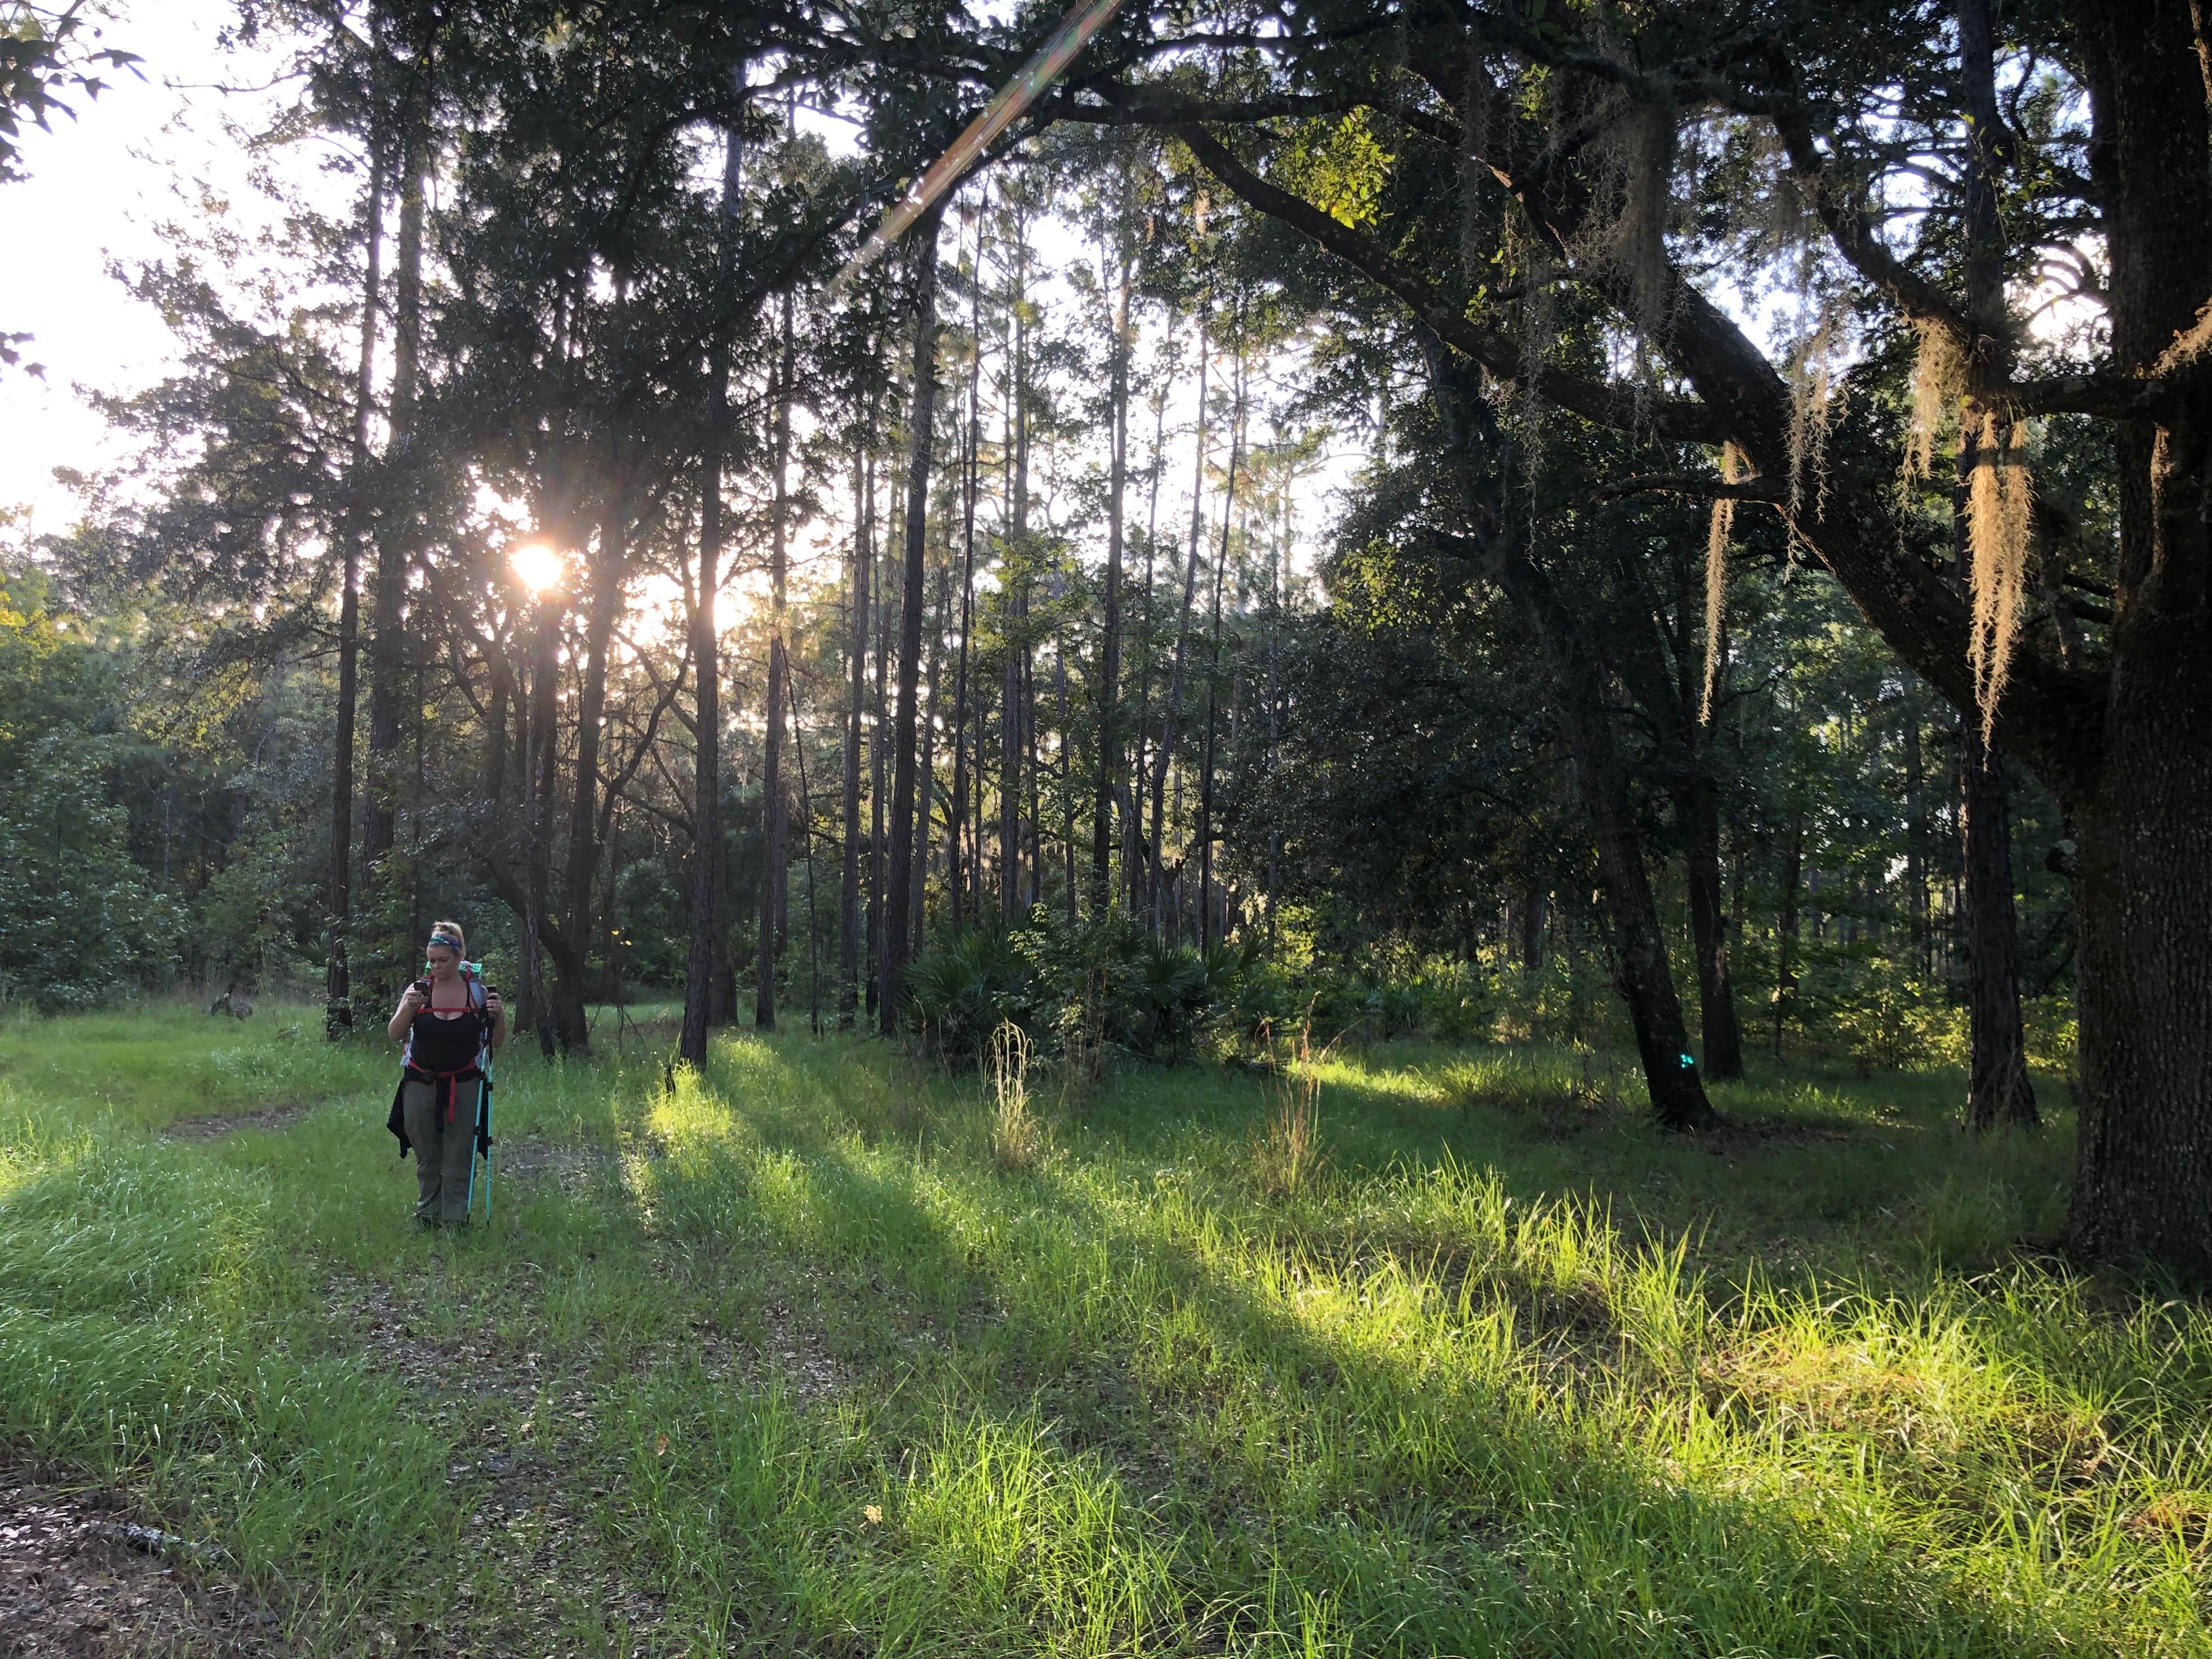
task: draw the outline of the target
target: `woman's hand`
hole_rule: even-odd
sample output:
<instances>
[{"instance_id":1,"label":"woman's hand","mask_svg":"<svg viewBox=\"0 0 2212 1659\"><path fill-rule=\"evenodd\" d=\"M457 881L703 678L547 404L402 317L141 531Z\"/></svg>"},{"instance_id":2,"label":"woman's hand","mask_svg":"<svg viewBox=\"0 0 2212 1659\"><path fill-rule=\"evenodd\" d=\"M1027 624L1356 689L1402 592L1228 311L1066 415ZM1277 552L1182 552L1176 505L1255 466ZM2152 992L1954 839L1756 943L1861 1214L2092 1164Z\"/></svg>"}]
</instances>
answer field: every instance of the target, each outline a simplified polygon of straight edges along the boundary
<instances>
[{"instance_id":1,"label":"woman's hand","mask_svg":"<svg viewBox=\"0 0 2212 1659\"><path fill-rule=\"evenodd\" d=\"M495 1048L503 1044L505 1035L503 1000L497 991L486 988L485 1014L492 1027L491 1041Z\"/></svg>"},{"instance_id":2,"label":"woman's hand","mask_svg":"<svg viewBox=\"0 0 2212 1659\"><path fill-rule=\"evenodd\" d=\"M418 986L410 984L404 992L388 1026L388 1035L393 1042L405 1042L415 1018L428 999Z\"/></svg>"}]
</instances>

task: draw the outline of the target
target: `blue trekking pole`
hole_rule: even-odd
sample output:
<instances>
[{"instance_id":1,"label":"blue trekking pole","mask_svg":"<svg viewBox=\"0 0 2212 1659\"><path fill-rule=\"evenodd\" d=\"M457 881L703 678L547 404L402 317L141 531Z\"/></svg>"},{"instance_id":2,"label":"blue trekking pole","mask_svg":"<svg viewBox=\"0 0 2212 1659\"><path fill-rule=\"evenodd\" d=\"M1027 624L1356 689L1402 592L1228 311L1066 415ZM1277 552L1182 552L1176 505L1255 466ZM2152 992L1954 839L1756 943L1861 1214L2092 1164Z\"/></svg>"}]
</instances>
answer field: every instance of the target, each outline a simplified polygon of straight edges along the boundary
<instances>
[{"instance_id":1,"label":"blue trekking pole","mask_svg":"<svg viewBox=\"0 0 2212 1659\"><path fill-rule=\"evenodd\" d=\"M491 1182L491 1099L493 1090L493 1055L488 1033L479 1062L482 1073L472 1148L466 1213L474 1214L476 1157L480 1151L484 1163L484 1222L488 1225L490 1216ZM481 982L480 969L477 969L477 976Z\"/></svg>"},{"instance_id":2,"label":"blue trekking pole","mask_svg":"<svg viewBox=\"0 0 2212 1659\"><path fill-rule=\"evenodd\" d=\"M484 1165L484 1222L489 1224L491 1205L491 1109L493 1060L488 1051L483 1063L483 1074L479 1097L477 1139ZM473 1182L474 1161L472 1156L471 1177Z\"/></svg>"}]
</instances>

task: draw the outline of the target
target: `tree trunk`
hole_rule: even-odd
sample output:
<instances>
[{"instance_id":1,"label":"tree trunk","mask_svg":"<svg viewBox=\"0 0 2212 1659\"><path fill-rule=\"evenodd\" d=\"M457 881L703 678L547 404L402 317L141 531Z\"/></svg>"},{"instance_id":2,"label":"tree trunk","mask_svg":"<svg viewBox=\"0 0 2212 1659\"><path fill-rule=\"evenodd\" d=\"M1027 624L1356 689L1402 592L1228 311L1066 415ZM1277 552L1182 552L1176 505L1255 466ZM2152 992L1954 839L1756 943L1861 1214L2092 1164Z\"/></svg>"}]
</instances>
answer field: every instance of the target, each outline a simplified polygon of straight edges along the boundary
<instances>
[{"instance_id":1,"label":"tree trunk","mask_svg":"<svg viewBox=\"0 0 2212 1659\"><path fill-rule=\"evenodd\" d=\"M773 1030L776 1021L776 981L781 945L787 915L788 809L781 772L787 666L784 633L787 579L787 507L792 384L795 359L793 335L793 297L787 290L782 299L772 468L768 682L765 702L763 776L763 861L758 890L759 926L756 966L756 1026Z\"/></svg>"},{"instance_id":2,"label":"tree trunk","mask_svg":"<svg viewBox=\"0 0 2212 1659\"><path fill-rule=\"evenodd\" d=\"M597 556L592 562L580 681L577 705L577 734L564 884L563 933L573 946L568 953L556 952L552 1006L556 1033L563 1050L589 1053L587 953L593 883L598 860L599 763L610 652L621 608L628 558L628 498L623 461L617 453L612 459L609 500L601 520Z\"/></svg>"},{"instance_id":3,"label":"tree trunk","mask_svg":"<svg viewBox=\"0 0 2212 1659\"><path fill-rule=\"evenodd\" d=\"M556 1049L556 1024L543 977L544 949L550 930L549 897L551 827L557 779L558 616L553 599L542 595L537 602L532 654L526 793L531 800L531 834L525 885L522 993L544 1055L550 1058Z\"/></svg>"},{"instance_id":4,"label":"tree trunk","mask_svg":"<svg viewBox=\"0 0 2212 1659\"><path fill-rule=\"evenodd\" d=\"M953 704L954 763L948 817L946 877L951 929L957 934L963 926L966 897L963 861L963 836L967 823L969 783L969 672L973 627L975 519L980 484L980 387L981 354L981 313L982 256L982 222L979 219L971 298L970 357L960 481L962 512L962 574L959 635Z\"/></svg>"},{"instance_id":5,"label":"tree trunk","mask_svg":"<svg viewBox=\"0 0 2212 1659\"><path fill-rule=\"evenodd\" d=\"M1002 708L999 831L1002 915L1010 921L1021 911L1020 796L1023 780L1021 760L1023 624L1026 618L1029 486L1029 399L1025 293L1027 245L1018 231L1010 307L1013 320L1008 487L1012 533L1003 573L1008 639L1001 687Z\"/></svg>"},{"instance_id":6,"label":"tree trunk","mask_svg":"<svg viewBox=\"0 0 2212 1659\"><path fill-rule=\"evenodd\" d=\"M873 440L865 412L860 453L855 459L855 528L850 572L851 600L848 634L849 695L843 751L842 841L840 905L839 1024L848 1028L857 1018L862 962L860 898L861 850L860 805L864 709L866 697L866 667L870 627L870 581L873 556L870 538L870 512L872 493L869 454Z\"/></svg>"},{"instance_id":7,"label":"tree trunk","mask_svg":"<svg viewBox=\"0 0 2212 1659\"><path fill-rule=\"evenodd\" d=\"M1916 971L1924 979L1933 972L1929 884L1930 866L1931 823L1927 804L1927 777L1922 732L1923 713L1916 684L1908 683L1904 700L1903 755L1906 815L1905 873L1910 939Z\"/></svg>"},{"instance_id":8,"label":"tree trunk","mask_svg":"<svg viewBox=\"0 0 2212 1659\"><path fill-rule=\"evenodd\" d=\"M940 567L935 620L926 626L928 641L927 706L920 725L913 874L911 884L910 939L913 950L918 953L926 933L926 891L930 855L934 793L935 734L942 708L941 647L950 600L950 570Z\"/></svg>"},{"instance_id":9,"label":"tree trunk","mask_svg":"<svg viewBox=\"0 0 2212 1659\"><path fill-rule=\"evenodd\" d=\"M1575 763L1579 794L1589 818L1613 931L1619 983L1628 1006L1655 1116L1667 1128L1700 1129L1717 1121L1688 1047L1688 1035L1672 979L1665 941L1636 828L1626 773L1602 698L1603 677L1583 641L1574 619L1547 576L1516 547L1504 551L1493 566L1506 594L1546 658Z\"/></svg>"},{"instance_id":10,"label":"tree trunk","mask_svg":"<svg viewBox=\"0 0 2212 1659\"><path fill-rule=\"evenodd\" d=\"M1548 895L1540 888L1531 885L1524 890L1519 913L1519 961L1523 970L1531 974L1540 971L1544 964L1544 947Z\"/></svg>"},{"instance_id":11,"label":"tree trunk","mask_svg":"<svg viewBox=\"0 0 2212 1659\"><path fill-rule=\"evenodd\" d=\"M1440 341L1424 335L1433 399L1453 447L1460 454L1467 520L1487 535L1475 545L1547 664L1555 701L1575 763L1576 782L1591 829L1613 929L1617 980L1629 1011L1656 1120L1668 1129L1704 1129L1717 1122L1694 1060L1639 840L1627 780L1605 699L1607 681L1571 608L1484 499L1474 468L1477 445L1511 464L1484 402L1460 398Z\"/></svg>"},{"instance_id":12,"label":"tree trunk","mask_svg":"<svg viewBox=\"0 0 2212 1659\"><path fill-rule=\"evenodd\" d=\"M1109 399L1109 472L1108 501L1108 556L1105 572L1098 684L1094 695L1097 726L1098 759L1092 813L1091 902L1094 915L1103 915L1112 905L1111 869L1114 793L1121 766L1117 699L1121 669L1121 587L1123 566L1130 334L1129 312L1133 252L1127 246L1127 220L1116 228L1124 242L1113 316ZM1068 737L1063 721L1063 755Z\"/></svg>"},{"instance_id":13,"label":"tree trunk","mask_svg":"<svg viewBox=\"0 0 2212 1659\"><path fill-rule=\"evenodd\" d=\"M868 853L866 937L867 953L866 1009L872 1018L881 1007L883 986L884 870L887 799L885 762L888 746L891 642L891 603L890 544L887 536L876 611L872 721L869 745L871 830Z\"/></svg>"},{"instance_id":14,"label":"tree trunk","mask_svg":"<svg viewBox=\"0 0 2212 1659\"><path fill-rule=\"evenodd\" d=\"M915 232L917 283L912 386L909 403L903 586L899 645L897 702L895 719L892 799L888 854L890 883L885 908L882 1000L878 1013L883 1035L896 1034L903 972L909 950L916 769L917 702L925 595L927 523L935 397L937 240L942 210L933 209L923 216Z\"/></svg>"},{"instance_id":15,"label":"tree trunk","mask_svg":"<svg viewBox=\"0 0 2212 1659\"><path fill-rule=\"evenodd\" d=\"M2018 949L2006 783L2002 753L1984 740L1981 720L1970 712L1960 724L1960 822L1963 905L1969 974L1970 1056L1966 1122L1978 1133L2002 1123L2033 1125L2038 1115L2027 1073L2019 993ZM1988 386L2008 378L2011 363L2005 319L2006 237L2001 218L2001 170L1997 156L1999 122L1988 0L1959 0L1962 105L1970 118L1963 182L1966 306L1979 335L1968 366L1968 399L1962 418L1953 509L1954 544L1962 586L1971 584L1970 496L1978 467L1998 465L1999 456L1982 454L1978 436Z\"/></svg>"},{"instance_id":16,"label":"tree trunk","mask_svg":"<svg viewBox=\"0 0 2212 1659\"><path fill-rule=\"evenodd\" d=\"M1208 349L1203 306L1195 318L1199 360L1191 524L1167 707L1163 717L1161 738L1152 775L1152 830L1148 890L1150 924L1155 934L1163 930L1163 864L1166 831L1167 782L1183 708L1188 648L1203 529L1203 503L1206 437Z\"/></svg>"},{"instance_id":17,"label":"tree trunk","mask_svg":"<svg viewBox=\"0 0 2212 1659\"><path fill-rule=\"evenodd\" d=\"M1244 433L1246 375L1243 338L1240 331L1237 349L1236 387L1232 407L1231 456L1224 487L1222 529L1212 588L1206 725L1201 757L1197 847L1200 861L1197 926L1197 945L1202 956L1212 945L1213 807L1219 676L1221 669L1223 593L1235 514L1237 480Z\"/></svg>"},{"instance_id":18,"label":"tree trunk","mask_svg":"<svg viewBox=\"0 0 2212 1659\"><path fill-rule=\"evenodd\" d=\"M1776 934L1776 982L1772 1000L1773 1055L1782 1059L1785 1025L1794 1017L1796 987L1796 956L1799 938L1799 911L1804 839L1802 811L1794 816L1784 852Z\"/></svg>"},{"instance_id":19,"label":"tree trunk","mask_svg":"<svg viewBox=\"0 0 2212 1659\"><path fill-rule=\"evenodd\" d=\"M362 857L365 913L374 915L383 905L378 871L394 845L398 757L412 673L404 623L408 578L417 536L419 465L412 449L419 392L422 331L422 270L432 92L427 53L408 100L404 128L396 281L392 379L388 416L387 457L399 499L391 511L386 533L379 538L372 605L367 795L362 815ZM392 970L400 960L398 942L382 937L368 946L378 968Z\"/></svg>"},{"instance_id":20,"label":"tree trunk","mask_svg":"<svg viewBox=\"0 0 2212 1659\"><path fill-rule=\"evenodd\" d=\"M349 522L343 533L333 761L325 1023L327 1036L335 1040L354 1027L349 957L352 901L352 840L361 563L362 550L372 533L367 491L374 400L374 370L381 265L384 176L382 154L371 131L372 164L366 197L365 270L349 490Z\"/></svg>"},{"instance_id":21,"label":"tree trunk","mask_svg":"<svg viewBox=\"0 0 2212 1659\"><path fill-rule=\"evenodd\" d=\"M1718 796L1710 781L1694 767L1686 800L1682 803L1688 897L1700 996L1701 1042L1705 1074L1710 1078L1734 1079L1743 1076L1742 1042L1729 964L1721 865Z\"/></svg>"},{"instance_id":22,"label":"tree trunk","mask_svg":"<svg viewBox=\"0 0 2212 1659\"><path fill-rule=\"evenodd\" d=\"M696 681L694 828L690 918L684 1010L679 1041L679 1055L696 1066L704 1061L714 1002L722 840L720 767L720 665L717 604L723 536L723 473L728 424L727 393L733 328L726 317L718 323L710 343L702 462L700 540L690 644ZM742 147L734 126L726 133L718 254L718 306L727 307L741 186Z\"/></svg>"},{"instance_id":23,"label":"tree trunk","mask_svg":"<svg viewBox=\"0 0 2212 1659\"><path fill-rule=\"evenodd\" d=\"M2006 781L2002 750L1983 743L1978 720L1968 714L1960 720L1962 890L1969 985L1970 1047L1966 1124L1978 1133L2003 1125L2033 1127L2039 1121L2027 1067L2019 988L2019 961Z\"/></svg>"},{"instance_id":24,"label":"tree trunk","mask_svg":"<svg viewBox=\"0 0 2212 1659\"><path fill-rule=\"evenodd\" d=\"M1059 728L1060 779L1061 793L1064 901L1067 921L1072 927L1079 921L1076 840L1076 811L1072 764L1073 754L1069 688L1066 663L1065 630L1056 630L1054 637L1054 677Z\"/></svg>"}]
</instances>

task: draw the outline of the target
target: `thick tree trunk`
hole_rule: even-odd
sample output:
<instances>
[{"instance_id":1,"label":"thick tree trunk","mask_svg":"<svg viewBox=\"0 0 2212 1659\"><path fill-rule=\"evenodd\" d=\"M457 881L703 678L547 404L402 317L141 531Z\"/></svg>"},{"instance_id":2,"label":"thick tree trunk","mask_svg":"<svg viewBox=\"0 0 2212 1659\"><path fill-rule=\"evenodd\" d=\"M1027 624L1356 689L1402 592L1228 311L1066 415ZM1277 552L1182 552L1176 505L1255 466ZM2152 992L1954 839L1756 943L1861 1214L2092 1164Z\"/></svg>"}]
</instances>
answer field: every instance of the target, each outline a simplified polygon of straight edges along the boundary
<instances>
[{"instance_id":1,"label":"thick tree trunk","mask_svg":"<svg viewBox=\"0 0 2212 1659\"><path fill-rule=\"evenodd\" d=\"M935 398L937 240L942 210L933 210L925 214L915 231L917 283L912 386L909 402L903 587L899 642L897 702L895 718L891 814L888 854L890 884L885 904L880 1030L886 1036L896 1033L902 977L909 951L916 787L916 731L926 573L926 532Z\"/></svg>"},{"instance_id":2,"label":"thick tree trunk","mask_svg":"<svg viewBox=\"0 0 2212 1659\"><path fill-rule=\"evenodd\" d=\"M358 695L359 601L362 553L372 533L367 491L374 400L374 369L381 267L384 179L382 154L371 133L372 163L365 204L365 268L349 489L349 520L343 535L333 760L325 1022L327 1035L335 1040L353 1028L349 941L352 915L352 830L354 812L354 756Z\"/></svg>"},{"instance_id":3,"label":"thick tree trunk","mask_svg":"<svg viewBox=\"0 0 2212 1659\"><path fill-rule=\"evenodd\" d=\"M679 1041L679 1055L695 1065L704 1061L714 1007L721 863L720 664L717 604L723 540L723 474L728 425L727 391L732 343L732 325L720 322L710 342L702 461L700 541L690 645L696 677L694 828L690 918L684 1011ZM720 209L717 292L726 307L735 253L735 234L741 189L742 141L734 127L726 135Z\"/></svg>"},{"instance_id":4,"label":"thick tree trunk","mask_svg":"<svg viewBox=\"0 0 2212 1659\"><path fill-rule=\"evenodd\" d=\"M787 664L784 634L787 580L787 479L793 375L795 363L793 295L787 290L782 301L773 459L769 574L770 599L768 681L765 701L763 775L763 861L759 885L759 925L756 965L756 1026L772 1030L775 1026L777 969L787 914L788 805L782 773Z\"/></svg>"},{"instance_id":5,"label":"thick tree trunk","mask_svg":"<svg viewBox=\"0 0 2212 1659\"><path fill-rule=\"evenodd\" d=\"M2199 1281L2212 1277L2212 678L2200 619L2192 629L2172 628L2160 674L2121 678L2104 787L2071 801L2073 892L2076 907L2081 1106L2079 1164L2068 1226L2077 1246L2102 1259L2155 1259ZM2154 646L2145 628L2132 644Z\"/></svg>"}]
</instances>

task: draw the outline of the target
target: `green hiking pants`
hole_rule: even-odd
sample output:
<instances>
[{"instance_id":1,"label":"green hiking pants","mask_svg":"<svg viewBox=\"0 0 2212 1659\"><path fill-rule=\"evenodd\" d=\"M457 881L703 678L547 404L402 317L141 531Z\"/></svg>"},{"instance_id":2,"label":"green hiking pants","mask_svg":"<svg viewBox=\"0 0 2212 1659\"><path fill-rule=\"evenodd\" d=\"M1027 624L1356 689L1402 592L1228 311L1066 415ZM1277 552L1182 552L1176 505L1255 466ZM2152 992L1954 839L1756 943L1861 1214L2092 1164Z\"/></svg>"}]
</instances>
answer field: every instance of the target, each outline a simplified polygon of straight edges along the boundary
<instances>
[{"instance_id":1,"label":"green hiking pants","mask_svg":"<svg viewBox=\"0 0 2212 1659\"><path fill-rule=\"evenodd\" d=\"M457 1223L467 1220L481 1079L459 1081L453 1085L453 1108L451 1122L442 1122L436 1105L438 1085L409 1078L403 1085L404 1122L417 1167L419 1194L415 1213L420 1220Z\"/></svg>"}]
</instances>

